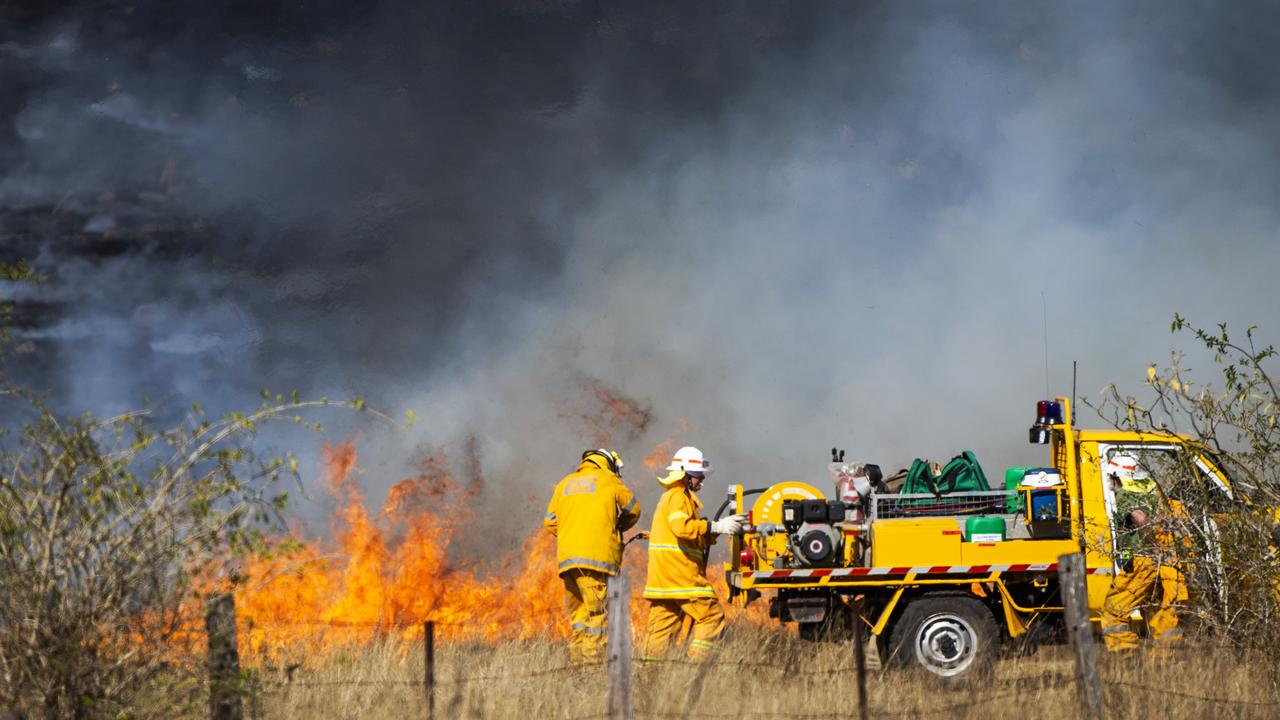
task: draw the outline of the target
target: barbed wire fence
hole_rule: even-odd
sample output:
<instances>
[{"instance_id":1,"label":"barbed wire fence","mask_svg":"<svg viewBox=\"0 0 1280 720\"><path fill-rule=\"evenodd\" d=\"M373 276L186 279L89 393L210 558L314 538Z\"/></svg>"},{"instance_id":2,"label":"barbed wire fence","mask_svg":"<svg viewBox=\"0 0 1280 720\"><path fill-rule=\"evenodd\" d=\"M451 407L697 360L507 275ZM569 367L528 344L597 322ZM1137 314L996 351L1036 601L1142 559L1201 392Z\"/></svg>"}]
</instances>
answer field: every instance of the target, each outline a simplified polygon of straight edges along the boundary
<instances>
[{"instance_id":1,"label":"barbed wire fence","mask_svg":"<svg viewBox=\"0 0 1280 720\"><path fill-rule=\"evenodd\" d=\"M1096 665L1082 667L1078 648L1073 654L1077 660L1074 672L1001 678L989 677L966 687L968 696L930 706L897 710L887 707L872 709L866 686L866 644L855 637L848 663L828 668L805 670L806 677L847 677L856 681L848 703L817 713L759 710L716 714L694 709L691 701L684 712L647 708L636 702L631 685L633 678L656 666L678 666L693 674L690 700L697 700L703 678L718 672L772 672L785 676L794 671L789 663L777 662L638 658L633 656L630 633L610 633L603 670L608 680L602 712L559 716L564 720L624 720L698 717L707 720L816 720L837 717L862 718L897 718L942 716L959 717L958 713L1014 699L1033 691L1098 682L1098 705L1091 707L1085 692L1081 691L1079 717L1095 711L1101 719L1110 700L1120 699L1115 693L1146 692L1158 697L1172 696L1206 706L1233 709L1237 715L1280 716L1280 701L1263 701L1204 695L1126 680L1109 680L1098 677ZM226 702L228 687L247 698L249 718L261 717L261 695L333 687L368 688L421 692L428 720L457 716L465 689L479 685L551 678L575 684L600 676L601 666L560 664L517 672L462 674L455 665L452 674L441 678L436 650L437 629L475 629L467 624L429 621L418 624L301 621L296 623L262 623L254 625L325 626L368 630L376 637L422 629L423 672L421 678L335 679L298 677L288 668L282 678L257 677L247 684L229 687L225 658L236 656L234 630L227 648L227 634L210 635L210 703L212 720L243 720L243 710L238 704ZM610 587L610 622L617 627L631 627L626 581ZM219 628L235 628L234 604L220 599L210 604L210 612L231 613L216 620ZM1072 643L1094 643L1091 637L1071 635Z\"/></svg>"}]
</instances>

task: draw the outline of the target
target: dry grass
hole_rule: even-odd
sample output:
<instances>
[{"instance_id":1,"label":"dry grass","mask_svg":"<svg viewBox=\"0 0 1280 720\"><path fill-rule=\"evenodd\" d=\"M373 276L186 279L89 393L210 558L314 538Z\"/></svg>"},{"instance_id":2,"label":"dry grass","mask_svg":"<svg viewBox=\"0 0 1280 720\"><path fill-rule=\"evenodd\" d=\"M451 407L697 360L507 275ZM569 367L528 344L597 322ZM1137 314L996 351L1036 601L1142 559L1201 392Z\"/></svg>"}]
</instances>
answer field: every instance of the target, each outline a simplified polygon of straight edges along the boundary
<instances>
[{"instance_id":1,"label":"dry grass","mask_svg":"<svg viewBox=\"0 0 1280 720\"><path fill-rule=\"evenodd\" d=\"M701 666L679 662L635 669L637 717L752 718L856 717L856 690L850 646L804 643L787 634L746 628L729 636L717 661ZM437 718L604 718L606 680L602 669L568 669L564 647L546 640L496 645L445 644L437 649ZM1280 718L1280 680L1272 663L1228 652L1184 647L1163 656L1148 652L1125 658L1100 654L1110 718ZM422 645L379 644L332 655L295 670L289 682L281 670L262 669L264 688L250 713L263 718L346 718L425 717ZM1070 658L1063 647L1046 647L1030 658L1004 658L982 679L950 687L915 672L896 669L872 672L868 680L872 717L990 718L1006 715L1064 718L1079 715Z\"/></svg>"}]
</instances>

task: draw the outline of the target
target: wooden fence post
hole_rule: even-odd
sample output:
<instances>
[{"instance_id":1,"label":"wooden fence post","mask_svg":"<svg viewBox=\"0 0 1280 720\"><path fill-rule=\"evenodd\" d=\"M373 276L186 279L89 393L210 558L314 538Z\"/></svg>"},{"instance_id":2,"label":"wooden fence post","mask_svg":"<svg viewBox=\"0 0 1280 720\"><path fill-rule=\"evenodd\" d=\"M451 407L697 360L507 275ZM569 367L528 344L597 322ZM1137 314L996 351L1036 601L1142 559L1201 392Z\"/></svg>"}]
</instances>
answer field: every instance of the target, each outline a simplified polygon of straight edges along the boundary
<instances>
[{"instance_id":1,"label":"wooden fence post","mask_svg":"<svg viewBox=\"0 0 1280 720\"><path fill-rule=\"evenodd\" d=\"M1060 588L1064 606L1065 621L1075 660L1077 688L1081 707L1081 717L1093 720L1104 720L1103 694L1097 667L1096 648L1089 613L1085 559L1083 553L1074 553L1060 556L1058 562Z\"/></svg>"},{"instance_id":2,"label":"wooden fence post","mask_svg":"<svg viewBox=\"0 0 1280 720\"><path fill-rule=\"evenodd\" d=\"M434 666L434 621L425 621L424 626L424 688L428 720L434 720L435 689Z\"/></svg>"},{"instance_id":3,"label":"wooden fence post","mask_svg":"<svg viewBox=\"0 0 1280 720\"><path fill-rule=\"evenodd\" d=\"M852 607L853 619L853 644L855 661L859 715L860 720L868 720L869 716L866 680L867 671L865 645L865 626L862 616L864 605L864 598L860 596L854 600Z\"/></svg>"},{"instance_id":4,"label":"wooden fence post","mask_svg":"<svg viewBox=\"0 0 1280 720\"><path fill-rule=\"evenodd\" d=\"M207 597L206 602L206 627L208 643L208 665L210 689L210 720L242 720L243 716L240 669L238 657L234 595L230 593L220 593Z\"/></svg>"},{"instance_id":5,"label":"wooden fence post","mask_svg":"<svg viewBox=\"0 0 1280 720\"><path fill-rule=\"evenodd\" d=\"M628 577L624 572L610 579L607 612L608 621L607 652L607 670L609 680L607 700L609 717L615 720L633 720L632 679L632 631L630 617L630 597Z\"/></svg>"}]
</instances>

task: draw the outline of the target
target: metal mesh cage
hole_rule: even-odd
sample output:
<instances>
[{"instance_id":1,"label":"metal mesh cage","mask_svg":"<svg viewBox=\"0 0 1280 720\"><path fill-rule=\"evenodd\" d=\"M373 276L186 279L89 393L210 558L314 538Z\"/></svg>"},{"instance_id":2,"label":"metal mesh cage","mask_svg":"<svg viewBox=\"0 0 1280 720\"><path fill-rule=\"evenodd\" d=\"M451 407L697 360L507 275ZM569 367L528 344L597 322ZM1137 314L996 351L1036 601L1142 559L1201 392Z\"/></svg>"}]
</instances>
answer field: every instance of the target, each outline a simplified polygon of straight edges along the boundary
<instances>
[{"instance_id":1,"label":"metal mesh cage","mask_svg":"<svg viewBox=\"0 0 1280 720\"><path fill-rule=\"evenodd\" d=\"M931 494L872 494L870 520L901 518L1005 514L1015 512L1018 500L1016 490L994 490L992 491L952 493L938 497Z\"/></svg>"}]
</instances>

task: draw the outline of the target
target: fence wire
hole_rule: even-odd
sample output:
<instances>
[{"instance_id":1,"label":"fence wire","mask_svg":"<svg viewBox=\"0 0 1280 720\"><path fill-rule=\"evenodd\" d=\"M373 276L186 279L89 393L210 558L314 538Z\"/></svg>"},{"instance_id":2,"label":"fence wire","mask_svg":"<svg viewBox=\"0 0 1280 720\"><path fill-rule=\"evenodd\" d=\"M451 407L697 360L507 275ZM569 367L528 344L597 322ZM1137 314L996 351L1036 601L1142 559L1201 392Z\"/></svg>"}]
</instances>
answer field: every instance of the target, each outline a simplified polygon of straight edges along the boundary
<instances>
[{"instance_id":1,"label":"fence wire","mask_svg":"<svg viewBox=\"0 0 1280 720\"><path fill-rule=\"evenodd\" d=\"M874 714L880 718L939 714L1012 698L1030 687L1043 688L1074 681L1072 675L1052 674L984 680L985 685L1004 690L988 696L895 712L879 710ZM549 677L569 673L577 674L599 672L604 665L564 665L531 672L491 674L444 678L433 681L434 688L443 688L478 682L514 681ZM300 679L294 680L258 679L256 685L281 689L344 686L359 687L424 688L424 679L345 680ZM1280 700L1270 701L1248 700L1202 695L1137 683L1103 679L1103 683L1109 687L1143 691L1206 703L1262 708L1280 708ZM764 668L786 671L785 665L770 665L766 663L701 663L683 660L634 661L641 666L696 666L705 671L738 671L745 667ZM790 720L831 717L830 713L817 714L772 711L764 713L737 713L718 715L696 712L697 717L712 720L722 717L749 720L756 718L784 718ZM637 707L634 714L638 717L685 717L685 713L645 710ZM831 675L852 674L855 668L841 667L820 672ZM608 716L604 715L574 716L573 720Z\"/></svg>"},{"instance_id":2,"label":"fence wire","mask_svg":"<svg viewBox=\"0 0 1280 720\"><path fill-rule=\"evenodd\" d=\"M1273 707L1280 708L1280 700L1274 701L1259 701L1205 696L1173 690L1166 687L1155 687L1141 684L1119 681L1111 681L1103 679L1103 685L1146 691L1162 695L1169 695L1210 704L1224 704L1253 707Z\"/></svg>"},{"instance_id":3,"label":"fence wire","mask_svg":"<svg viewBox=\"0 0 1280 720\"><path fill-rule=\"evenodd\" d=\"M929 706L903 709L872 708L875 718L907 718L952 715L973 708L1015 699L1030 690L1053 688L1073 689L1075 674L1051 673L982 679L986 694L967 696ZM605 663L586 665L564 664L521 672L487 672L482 674L440 673L454 667L438 667L429 687L455 695L461 687L482 683L509 683L560 676L568 680L580 679L587 673L602 673ZM427 683L424 677L379 679L333 679L309 678L304 677L273 678L257 677L251 682L262 695L282 694L309 688L350 687L426 691ZM684 667L704 672L774 672L784 675L799 670L789 661L700 661L676 658L632 658L633 669L643 674L645 667ZM633 718L658 720L693 717L709 720L823 720L834 716L833 712L813 713L780 711L738 712L715 714L690 709L682 712L647 709L639 705L633 709ZM1280 717L1280 701L1250 700L1204 695L1120 680L1100 680L1110 690L1142 691L1162 696L1171 696L1205 704L1257 710L1274 708ZM323 627L366 629L378 633L424 629L424 622L364 621L317 621L247 622L251 627L284 626ZM822 669L804 668L804 677L839 677L856 678L856 665L843 665ZM581 715L565 716L561 720L598 720L614 717L607 712ZM464 627L474 631L474 624L432 621L436 629ZM858 700L851 696L848 705L840 707L835 713L856 710ZM518 658L546 657L546 653L528 652L519 654ZM1240 650L1239 646L1223 646L1223 649Z\"/></svg>"}]
</instances>

